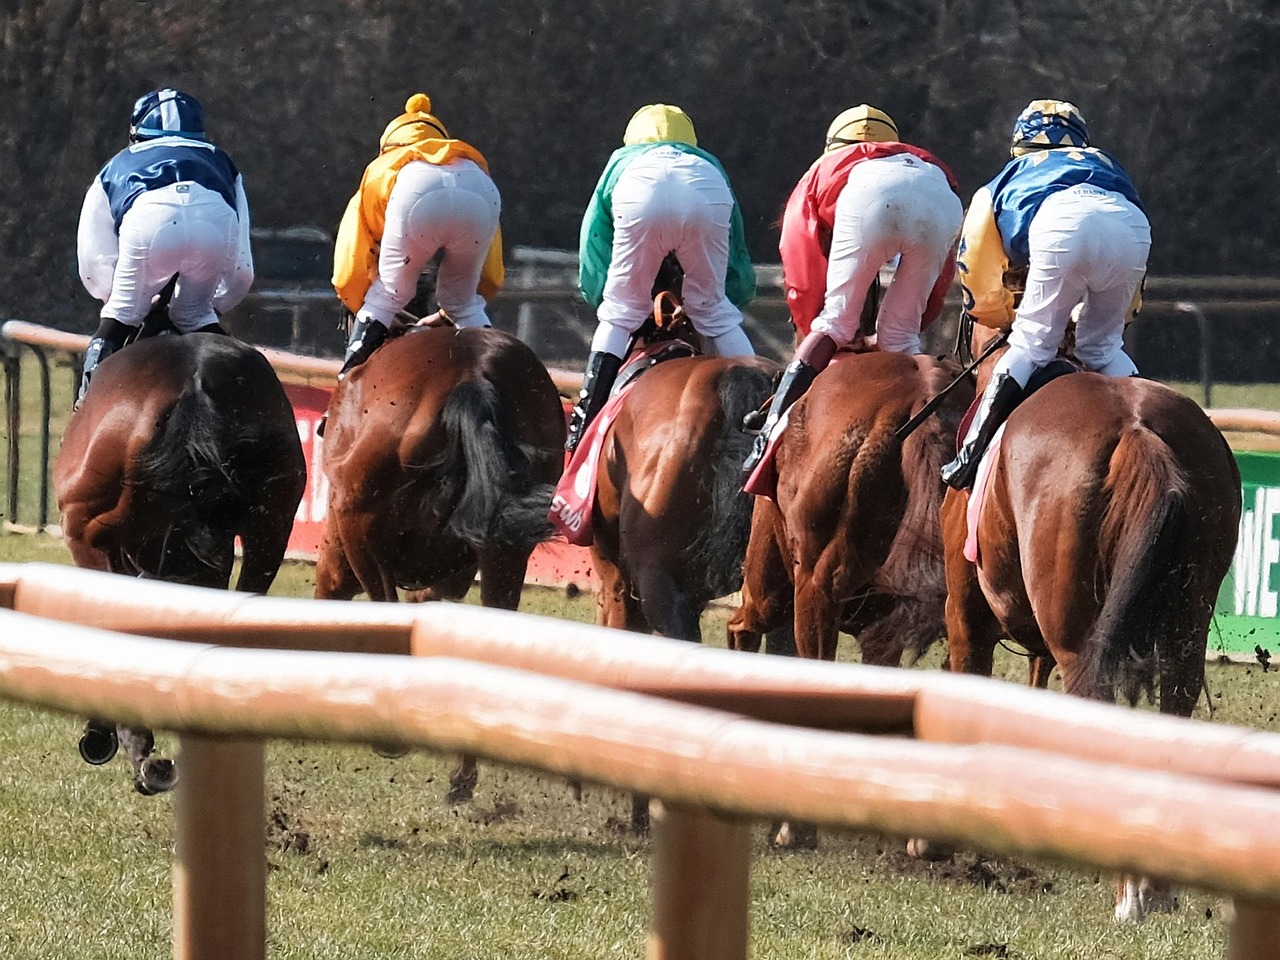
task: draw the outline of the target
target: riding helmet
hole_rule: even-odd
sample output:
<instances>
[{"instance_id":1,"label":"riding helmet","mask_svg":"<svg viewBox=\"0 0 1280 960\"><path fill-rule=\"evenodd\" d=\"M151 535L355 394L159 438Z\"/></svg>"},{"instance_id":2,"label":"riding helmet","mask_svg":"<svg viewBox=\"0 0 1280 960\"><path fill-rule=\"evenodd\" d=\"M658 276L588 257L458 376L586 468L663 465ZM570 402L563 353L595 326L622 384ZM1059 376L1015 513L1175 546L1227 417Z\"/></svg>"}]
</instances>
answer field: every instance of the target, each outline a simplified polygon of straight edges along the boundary
<instances>
[{"instance_id":1,"label":"riding helmet","mask_svg":"<svg viewBox=\"0 0 1280 960\"><path fill-rule=\"evenodd\" d=\"M196 98L172 88L164 88L147 93L136 101L131 114L130 139L135 142L166 136L175 136L199 140L206 140L202 107Z\"/></svg>"},{"instance_id":2,"label":"riding helmet","mask_svg":"<svg viewBox=\"0 0 1280 960\"><path fill-rule=\"evenodd\" d=\"M666 104L652 104L640 108L628 122L623 139L625 145L630 146L646 143L676 142L697 146L697 138L692 121L680 107Z\"/></svg>"},{"instance_id":3,"label":"riding helmet","mask_svg":"<svg viewBox=\"0 0 1280 960\"><path fill-rule=\"evenodd\" d=\"M432 105L431 99L425 93L415 93L406 100L404 112L388 124L380 139L380 150L385 151L390 148L399 147L429 139L450 139L448 132L442 122L431 113Z\"/></svg>"},{"instance_id":4,"label":"riding helmet","mask_svg":"<svg viewBox=\"0 0 1280 960\"><path fill-rule=\"evenodd\" d=\"M1018 156L1036 150L1070 147L1088 147L1088 136L1086 123L1078 108L1070 102L1057 100L1037 100L1031 102L1022 112L1014 123L1011 140L1011 155Z\"/></svg>"},{"instance_id":5,"label":"riding helmet","mask_svg":"<svg viewBox=\"0 0 1280 960\"><path fill-rule=\"evenodd\" d=\"M893 142L899 140L898 128L890 116L882 110L864 103L844 110L832 121L826 133L825 150L829 151L858 142Z\"/></svg>"}]
</instances>

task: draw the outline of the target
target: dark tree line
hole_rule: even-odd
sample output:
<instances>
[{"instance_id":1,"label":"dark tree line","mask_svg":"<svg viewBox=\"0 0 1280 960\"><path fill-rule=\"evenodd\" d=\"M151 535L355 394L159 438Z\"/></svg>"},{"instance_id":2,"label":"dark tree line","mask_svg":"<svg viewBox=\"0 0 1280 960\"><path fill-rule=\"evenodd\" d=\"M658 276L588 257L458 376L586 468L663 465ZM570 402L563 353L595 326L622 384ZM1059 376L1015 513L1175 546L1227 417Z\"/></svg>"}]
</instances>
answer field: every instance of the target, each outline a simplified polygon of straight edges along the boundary
<instances>
[{"instance_id":1,"label":"dark tree line","mask_svg":"<svg viewBox=\"0 0 1280 960\"><path fill-rule=\"evenodd\" d=\"M1136 180L1154 224L1153 273L1280 274L1280 219L1274 213L1280 146L1273 121L1280 94L1280 10L1269 0L637 0L524 0L515 4L490 0L0 0L0 315L83 316L88 300L74 278L74 232L83 191L101 163L124 144L131 101L151 87L174 84L202 98L211 135L233 155L245 174L256 226L313 224L332 230L385 124L415 89L430 93L440 119L486 154L504 197L503 225L510 243L574 248L582 209L632 110L649 101L677 102L693 116L702 144L722 158L745 209L754 257L776 260L776 221L789 190L820 149L825 126L839 109L866 100L893 114L905 139L929 148L953 165L967 197L1003 164L1011 121L1028 99L1072 98L1088 118L1095 143L1115 152Z\"/></svg>"}]
</instances>

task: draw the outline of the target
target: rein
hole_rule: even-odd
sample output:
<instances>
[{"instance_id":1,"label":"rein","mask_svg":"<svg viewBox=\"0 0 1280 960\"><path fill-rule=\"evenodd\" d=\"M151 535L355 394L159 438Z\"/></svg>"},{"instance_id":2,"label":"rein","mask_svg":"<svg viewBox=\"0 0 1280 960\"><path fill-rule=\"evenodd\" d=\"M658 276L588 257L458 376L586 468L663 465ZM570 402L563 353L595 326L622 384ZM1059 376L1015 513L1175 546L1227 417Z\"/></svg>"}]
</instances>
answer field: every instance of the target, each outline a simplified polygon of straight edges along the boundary
<instances>
[{"instance_id":1,"label":"rein","mask_svg":"<svg viewBox=\"0 0 1280 960\"><path fill-rule=\"evenodd\" d=\"M1010 334L1010 330L1005 330L990 342L984 350L963 369L955 379L927 402L918 412L895 431L895 437L900 441L904 440L930 416L934 413L951 391L967 376L996 350L1006 343Z\"/></svg>"}]
</instances>

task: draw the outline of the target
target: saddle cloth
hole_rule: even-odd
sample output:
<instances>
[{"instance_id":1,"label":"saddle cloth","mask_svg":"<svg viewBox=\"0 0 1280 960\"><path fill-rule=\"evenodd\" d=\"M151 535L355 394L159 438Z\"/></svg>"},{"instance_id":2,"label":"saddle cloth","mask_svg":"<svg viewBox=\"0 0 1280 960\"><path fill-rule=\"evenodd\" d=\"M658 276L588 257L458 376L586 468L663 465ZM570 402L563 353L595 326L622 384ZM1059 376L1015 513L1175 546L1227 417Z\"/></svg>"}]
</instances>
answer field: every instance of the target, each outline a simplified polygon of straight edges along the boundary
<instances>
[{"instance_id":1,"label":"saddle cloth","mask_svg":"<svg viewBox=\"0 0 1280 960\"><path fill-rule=\"evenodd\" d=\"M553 497L549 518L555 530L571 544L588 547L593 541L593 508L596 495L599 464L608 430L616 419L625 398L641 374L660 362L695 355L696 351L683 341L668 340L638 345L629 355L626 363L618 373L609 400L587 427L574 453L570 455Z\"/></svg>"}]
</instances>

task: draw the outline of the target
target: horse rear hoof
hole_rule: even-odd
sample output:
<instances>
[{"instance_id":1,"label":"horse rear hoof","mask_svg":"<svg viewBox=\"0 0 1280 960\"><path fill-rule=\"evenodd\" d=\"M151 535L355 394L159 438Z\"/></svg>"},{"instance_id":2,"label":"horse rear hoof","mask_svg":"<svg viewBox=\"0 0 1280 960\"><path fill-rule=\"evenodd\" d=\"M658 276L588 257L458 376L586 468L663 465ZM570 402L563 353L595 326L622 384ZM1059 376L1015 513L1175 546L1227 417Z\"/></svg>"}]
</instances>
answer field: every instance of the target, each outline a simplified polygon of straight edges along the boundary
<instances>
[{"instance_id":1,"label":"horse rear hoof","mask_svg":"<svg viewBox=\"0 0 1280 960\"><path fill-rule=\"evenodd\" d=\"M149 758L143 761L139 772L139 776L135 781L135 789L144 796L150 796L166 792L174 788L179 780L176 766L172 760Z\"/></svg>"},{"instance_id":2,"label":"horse rear hoof","mask_svg":"<svg viewBox=\"0 0 1280 960\"><path fill-rule=\"evenodd\" d=\"M816 826L811 824L784 822L778 825L771 842L771 846L776 849L794 851L811 851L818 849L818 831Z\"/></svg>"},{"instance_id":3,"label":"horse rear hoof","mask_svg":"<svg viewBox=\"0 0 1280 960\"><path fill-rule=\"evenodd\" d=\"M114 727L88 725L82 735L78 744L79 752L83 760L92 765L103 765L109 762L115 755L118 749L118 739Z\"/></svg>"},{"instance_id":4,"label":"horse rear hoof","mask_svg":"<svg viewBox=\"0 0 1280 960\"><path fill-rule=\"evenodd\" d=\"M955 852L955 847L950 844L943 843L922 838L909 838L906 844L906 851L909 856L915 859L932 862L938 862L951 859Z\"/></svg>"},{"instance_id":5,"label":"horse rear hoof","mask_svg":"<svg viewBox=\"0 0 1280 960\"><path fill-rule=\"evenodd\" d=\"M398 744L382 743L376 743L371 746L375 754L380 757L393 760L402 758L410 752L410 748Z\"/></svg>"}]
</instances>

